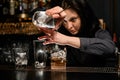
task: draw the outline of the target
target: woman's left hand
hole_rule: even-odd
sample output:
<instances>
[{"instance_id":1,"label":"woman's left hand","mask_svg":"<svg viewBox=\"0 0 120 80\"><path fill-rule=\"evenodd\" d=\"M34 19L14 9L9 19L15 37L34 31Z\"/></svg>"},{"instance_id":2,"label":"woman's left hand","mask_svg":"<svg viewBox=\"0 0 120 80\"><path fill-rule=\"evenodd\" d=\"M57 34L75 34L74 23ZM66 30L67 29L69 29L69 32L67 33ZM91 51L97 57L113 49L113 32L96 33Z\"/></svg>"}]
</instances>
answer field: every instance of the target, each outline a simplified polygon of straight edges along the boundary
<instances>
[{"instance_id":1,"label":"woman's left hand","mask_svg":"<svg viewBox=\"0 0 120 80\"><path fill-rule=\"evenodd\" d=\"M67 41L66 43L67 39L66 41L67 37L67 36L60 33L54 30L47 28L39 28L47 35L39 37L38 36L38 40L46 39L45 40L44 44L43 42L44 45L48 44L52 44L55 43L61 45L66 45Z\"/></svg>"}]
</instances>

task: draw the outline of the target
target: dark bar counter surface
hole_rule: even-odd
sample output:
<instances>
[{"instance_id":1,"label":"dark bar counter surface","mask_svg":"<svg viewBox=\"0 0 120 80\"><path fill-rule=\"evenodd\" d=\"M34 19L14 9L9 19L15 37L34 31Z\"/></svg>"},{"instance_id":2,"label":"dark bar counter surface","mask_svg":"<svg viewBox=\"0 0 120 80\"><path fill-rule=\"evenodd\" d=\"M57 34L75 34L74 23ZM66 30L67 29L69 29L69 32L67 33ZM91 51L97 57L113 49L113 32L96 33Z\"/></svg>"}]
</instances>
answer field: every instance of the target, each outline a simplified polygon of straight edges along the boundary
<instances>
[{"instance_id":1,"label":"dark bar counter surface","mask_svg":"<svg viewBox=\"0 0 120 80\"><path fill-rule=\"evenodd\" d=\"M15 67L11 66L0 66L0 80L120 80L119 76L119 72L117 68L109 67L67 67L66 69L62 70L51 70L50 67L46 67L45 69L36 69L33 67L29 67L27 66L26 68L22 69L15 69Z\"/></svg>"}]
</instances>

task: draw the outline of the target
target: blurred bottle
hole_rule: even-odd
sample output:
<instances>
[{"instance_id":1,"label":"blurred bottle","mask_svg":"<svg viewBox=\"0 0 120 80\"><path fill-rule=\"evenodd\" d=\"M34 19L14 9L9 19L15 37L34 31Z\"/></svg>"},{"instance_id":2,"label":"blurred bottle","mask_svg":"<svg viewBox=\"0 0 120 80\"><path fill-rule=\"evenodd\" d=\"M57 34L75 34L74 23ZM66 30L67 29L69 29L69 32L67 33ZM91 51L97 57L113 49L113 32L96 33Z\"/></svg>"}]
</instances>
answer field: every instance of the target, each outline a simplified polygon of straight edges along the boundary
<instances>
[{"instance_id":1,"label":"blurred bottle","mask_svg":"<svg viewBox=\"0 0 120 80\"><path fill-rule=\"evenodd\" d=\"M9 0L3 0L3 7L2 11L4 16L10 15L9 14Z\"/></svg>"},{"instance_id":2,"label":"blurred bottle","mask_svg":"<svg viewBox=\"0 0 120 80\"><path fill-rule=\"evenodd\" d=\"M16 4L16 0L3 0L2 5L3 3L2 8L2 13L1 11L2 15L1 17L3 18L1 18L3 22L12 22L16 21L15 14L16 16L16 9L17 5Z\"/></svg>"},{"instance_id":3,"label":"blurred bottle","mask_svg":"<svg viewBox=\"0 0 120 80\"><path fill-rule=\"evenodd\" d=\"M15 0L10 0L10 15L15 15Z\"/></svg>"},{"instance_id":4,"label":"blurred bottle","mask_svg":"<svg viewBox=\"0 0 120 80\"><path fill-rule=\"evenodd\" d=\"M2 16L2 12L3 6L3 1L0 1L0 18Z\"/></svg>"},{"instance_id":5,"label":"blurred bottle","mask_svg":"<svg viewBox=\"0 0 120 80\"><path fill-rule=\"evenodd\" d=\"M29 12L30 12L38 7L38 0L30 0L29 5Z\"/></svg>"},{"instance_id":6,"label":"blurred bottle","mask_svg":"<svg viewBox=\"0 0 120 80\"><path fill-rule=\"evenodd\" d=\"M27 13L28 7L28 3L27 5L28 1L26 0L19 0L17 1L18 5L16 12L18 20L21 21L23 20L21 19L26 19L28 17Z\"/></svg>"},{"instance_id":7,"label":"blurred bottle","mask_svg":"<svg viewBox=\"0 0 120 80\"><path fill-rule=\"evenodd\" d=\"M20 14L24 12L23 8L23 4L22 0L18 0L18 3L17 12L15 13Z\"/></svg>"}]
</instances>

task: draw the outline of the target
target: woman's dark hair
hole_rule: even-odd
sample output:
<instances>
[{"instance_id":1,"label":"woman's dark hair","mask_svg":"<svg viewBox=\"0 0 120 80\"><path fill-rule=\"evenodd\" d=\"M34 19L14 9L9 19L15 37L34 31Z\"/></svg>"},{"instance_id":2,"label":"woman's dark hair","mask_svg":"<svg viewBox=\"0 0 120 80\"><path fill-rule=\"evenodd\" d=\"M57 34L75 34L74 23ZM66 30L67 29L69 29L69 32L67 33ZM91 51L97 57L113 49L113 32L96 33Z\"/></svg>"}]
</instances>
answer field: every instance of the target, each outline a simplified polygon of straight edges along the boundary
<instances>
[{"instance_id":1,"label":"woman's dark hair","mask_svg":"<svg viewBox=\"0 0 120 80\"><path fill-rule=\"evenodd\" d=\"M93 11L86 0L63 0L62 3L61 8L62 6L65 10L66 9L70 8L77 12L78 16L79 15L81 19L81 26L82 24L80 31L76 36L87 37L92 37L96 36L94 35L97 30L100 29L99 25L100 25L99 21L95 15Z\"/></svg>"}]
</instances>

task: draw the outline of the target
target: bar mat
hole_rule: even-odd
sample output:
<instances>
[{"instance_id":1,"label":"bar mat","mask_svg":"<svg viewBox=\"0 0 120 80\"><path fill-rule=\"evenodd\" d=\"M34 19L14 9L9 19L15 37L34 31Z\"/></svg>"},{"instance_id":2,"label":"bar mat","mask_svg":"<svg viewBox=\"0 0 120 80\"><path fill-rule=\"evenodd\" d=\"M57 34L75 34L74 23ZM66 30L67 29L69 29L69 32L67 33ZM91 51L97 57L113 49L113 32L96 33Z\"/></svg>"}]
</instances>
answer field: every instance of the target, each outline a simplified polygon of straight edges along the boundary
<instances>
[{"instance_id":1,"label":"bar mat","mask_svg":"<svg viewBox=\"0 0 120 80\"><path fill-rule=\"evenodd\" d=\"M77 68L74 68L76 69L70 68L68 68L67 71L70 72L85 72L89 73L87 72L98 73L118 73L118 69L114 67L81 67Z\"/></svg>"}]
</instances>

